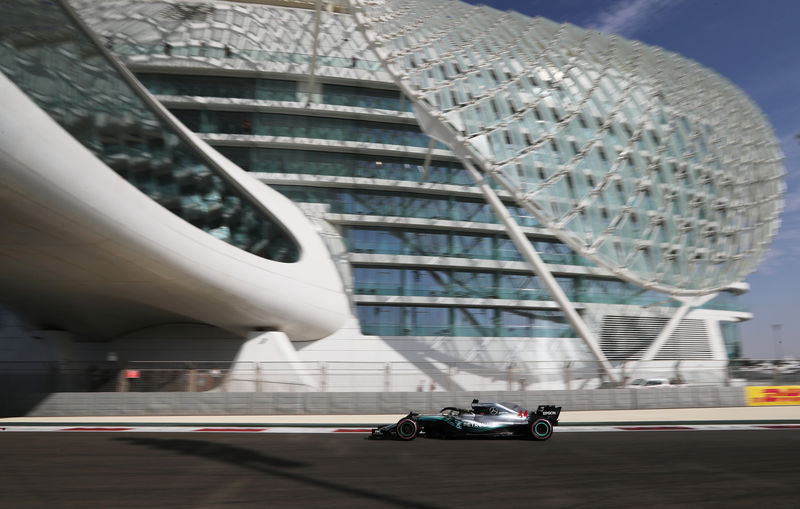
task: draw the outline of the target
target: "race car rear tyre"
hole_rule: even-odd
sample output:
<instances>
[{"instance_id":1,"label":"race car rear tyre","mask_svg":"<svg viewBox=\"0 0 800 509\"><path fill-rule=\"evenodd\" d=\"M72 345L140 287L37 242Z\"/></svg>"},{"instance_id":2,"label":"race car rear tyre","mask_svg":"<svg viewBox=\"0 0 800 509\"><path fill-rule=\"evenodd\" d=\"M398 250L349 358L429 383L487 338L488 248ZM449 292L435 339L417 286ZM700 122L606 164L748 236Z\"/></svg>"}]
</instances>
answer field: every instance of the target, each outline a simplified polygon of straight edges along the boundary
<instances>
[{"instance_id":1,"label":"race car rear tyre","mask_svg":"<svg viewBox=\"0 0 800 509\"><path fill-rule=\"evenodd\" d=\"M549 439L552 434L553 430L553 425L549 420L540 418L535 420L531 425L531 433L534 439L539 440L545 440Z\"/></svg>"},{"instance_id":2,"label":"race car rear tyre","mask_svg":"<svg viewBox=\"0 0 800 509\"><path fill-rule=\"evenodd\" d=\"M408 441L412 440L417 436L419 428L417 422L410 418L405 418L400 420L397 424L396 431L397 437L402 440Z\"/></svg>"}]
</instances>

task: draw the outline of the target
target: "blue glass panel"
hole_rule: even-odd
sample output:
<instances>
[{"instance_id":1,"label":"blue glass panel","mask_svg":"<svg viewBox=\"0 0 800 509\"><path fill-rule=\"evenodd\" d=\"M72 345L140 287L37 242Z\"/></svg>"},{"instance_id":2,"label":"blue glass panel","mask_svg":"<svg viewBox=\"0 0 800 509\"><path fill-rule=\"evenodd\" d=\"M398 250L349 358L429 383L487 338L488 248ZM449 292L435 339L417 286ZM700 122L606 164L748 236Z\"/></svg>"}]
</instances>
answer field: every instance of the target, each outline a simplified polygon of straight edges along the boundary
<instances>
[{"instance_id":1,"label":"blue glass panel","mask_svg":"<svg viewBox=\"0 0 800 509\"><path fill-rule=\"evenodd\" d=\"M146 55L167 55L175 57L201 57L204 62L207 58L226 59L238 59L286 63L307 64L311 62L312 55L305 53L300 53L254 49L224 48L210 47L206 45L188 43L181 45L172 45L168 43L146 44L132 44L122 41L117 41L112 38L107 41L107 47L118 54L135 56ZM381 66L380 62L361 58L351 58L320 56L317 60L317 65L326 67L353 68L374 71L379 70Z\"/></svg>"},{"instance_id":2,"label":"blue glass panel","mask_svg":"<svg viewBox=\"0 0 800 509\"><path fill-rule=\"evenodd\" d=\"M329 118L299 115L234 111L219 111L209 110L202 112L203 122L196 126L199 133L214 133L296 137L301 138L311 138L418 147L428 147L430 139L415 125L400 123L376 122L345 118ZM180 118L186 115L197 115L197 110L184 110L178 109L173 112ZM440 149L447 149L444 145L438 142L434 145Z\"/></svg>"},{"instance_id":3,"label":"blue glass panel","mask_svg":"<svg viewBox=\"0 0 800 509\"><path fill-rule=\"evenodd\" d=\"M357 87L341 85L323 84L322 102L326 104L332 104L366 108L370 108L403 111L412 111L411 102L401 96L399 90L383 90L372 88Z\"/></svg>"},{"instance_id":4,"label":"blue glass panel","mask_svg":"<svg viewBox=\"0 0 800 509\"><path fill-rule=\"evenodd\" d=\"M411 336L461 336L484 337L490 336L511 337L574 337L574 333L566 323L560 312L544 310L500 309L475 307L463 308L452 308L433 306L397 306L358 304L357 313L364 334Z\"/></svg>"}]
</instances>

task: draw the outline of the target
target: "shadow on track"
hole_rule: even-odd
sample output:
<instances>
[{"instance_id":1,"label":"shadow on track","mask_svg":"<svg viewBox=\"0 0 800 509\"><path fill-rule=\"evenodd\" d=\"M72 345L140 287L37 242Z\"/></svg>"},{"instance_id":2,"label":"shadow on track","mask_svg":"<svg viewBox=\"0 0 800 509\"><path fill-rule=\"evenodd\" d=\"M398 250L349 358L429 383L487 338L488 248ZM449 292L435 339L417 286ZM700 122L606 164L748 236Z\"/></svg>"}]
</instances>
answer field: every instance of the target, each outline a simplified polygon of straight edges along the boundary
<instances>
[{"instance_id":1,"label":"shadow on track","mask_svg":"<svg viewBox=\"0 0 800 509\"><path fill-rule=\"evenodd\" d=\"M154 449L170 451L184 455L200 457L229 464L264 474L291 480L349 495L402 507L437 509L436 506L394 496L336 483L308 476L290 470L310 466L310 464L262 454L252 450L230 445L201 440L130 437L115 437L113 440L137 446L149 447Z\"/></svg>"}]
</instances>

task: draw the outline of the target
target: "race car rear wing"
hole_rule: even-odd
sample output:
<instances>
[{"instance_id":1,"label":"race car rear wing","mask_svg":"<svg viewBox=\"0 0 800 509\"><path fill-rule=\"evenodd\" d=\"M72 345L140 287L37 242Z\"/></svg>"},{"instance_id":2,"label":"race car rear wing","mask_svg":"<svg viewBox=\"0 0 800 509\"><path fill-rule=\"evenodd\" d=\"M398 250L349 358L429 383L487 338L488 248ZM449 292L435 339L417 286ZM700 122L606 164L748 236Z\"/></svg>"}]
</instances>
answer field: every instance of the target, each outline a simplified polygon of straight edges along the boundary
<instances>
[{"instance_id":1,"label":"race car rear wing","mask_svg":"<svg viewBox=\"0 0 800 509\"><path fill-rule=\"evenodd\" d=\"M535 416L540 416L545 418L552 422L553 424L557 424L558 418L560 414L562 407L553 405L539 405L534 415Z\"/></svg>"}]
</instances>

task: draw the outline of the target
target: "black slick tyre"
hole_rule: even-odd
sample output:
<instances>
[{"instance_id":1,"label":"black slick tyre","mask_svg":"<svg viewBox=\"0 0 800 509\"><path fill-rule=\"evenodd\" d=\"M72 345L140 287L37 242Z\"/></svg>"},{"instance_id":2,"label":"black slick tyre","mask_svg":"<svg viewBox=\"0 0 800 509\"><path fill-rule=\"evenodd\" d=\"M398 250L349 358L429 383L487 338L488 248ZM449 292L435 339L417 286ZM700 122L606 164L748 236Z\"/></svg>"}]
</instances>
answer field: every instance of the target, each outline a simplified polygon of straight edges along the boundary
<instances>
[{"instance_id":1,"label":"black slick tyre","mask_svg":"<svg viewBox=\"0 0 800 509\"><path fill-rule=\"evenodd\" d=\"M533 421L530 428L532 436L534 439L543 441L549 439L552 434L553 430L553 425L549 420L540 418Z\"/></svg>"},{"instance_id":2,"label":"black slick tyre","mask_svg":"<svg viewBox=\"0 0 800 509\"><path fill-rule=\"evenodd\" d=\"M405 418L400 420L397 424L396 428L396 432L398 439L402 440L407 441L413 440L417 435L419 429L417 422L410 418Z\"/></svg>"}]
</instances>

